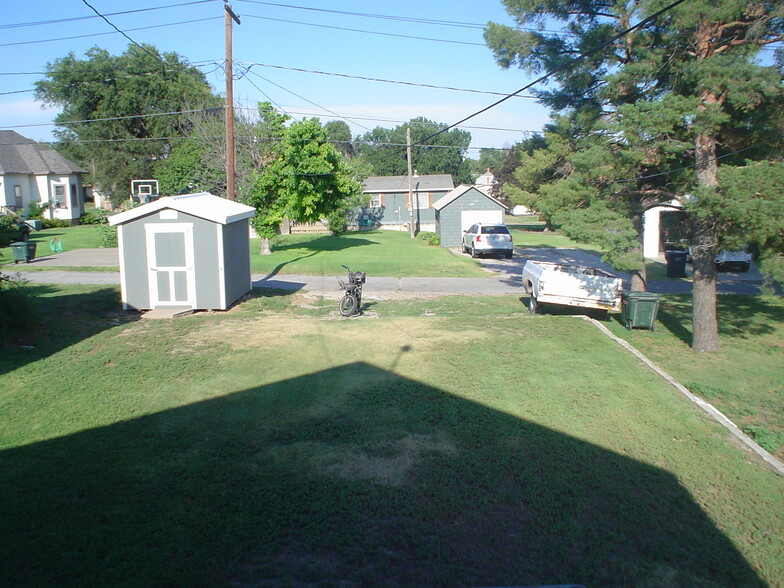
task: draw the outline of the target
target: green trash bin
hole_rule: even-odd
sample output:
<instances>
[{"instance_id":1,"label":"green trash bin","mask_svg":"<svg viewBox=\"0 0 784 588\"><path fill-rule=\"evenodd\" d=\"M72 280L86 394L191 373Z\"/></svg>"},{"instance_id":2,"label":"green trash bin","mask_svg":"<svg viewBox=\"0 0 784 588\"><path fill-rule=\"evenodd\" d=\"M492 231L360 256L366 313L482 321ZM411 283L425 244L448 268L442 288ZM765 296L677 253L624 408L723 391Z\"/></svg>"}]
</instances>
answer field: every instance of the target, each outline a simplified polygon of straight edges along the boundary
<instances>
[{"instance_id":1,"label":"green trash bin","mask_svg":"<svg viewBox=\"0 0 784 588\"><path fill-rule=\"evenodd\" d=\"M655 320L657 316L659 304L659 296L657 293L645 292L628 292L622 292L622 306L621 313L622 321L627 329L638 328L646 328L653 331Z\"/></svg>"},{"instance_id":2,"label":"green trash bin","mask_svg":"<svg viewBox=\"0 0 784 588\"><path fill-rule=\"evenodd\" d=\"M28 263L35 258L36 248L36 243L27 241L28 242L18 242L10 244L13 252L15 264L21 261Z\"/></svg>"}]
</instances>

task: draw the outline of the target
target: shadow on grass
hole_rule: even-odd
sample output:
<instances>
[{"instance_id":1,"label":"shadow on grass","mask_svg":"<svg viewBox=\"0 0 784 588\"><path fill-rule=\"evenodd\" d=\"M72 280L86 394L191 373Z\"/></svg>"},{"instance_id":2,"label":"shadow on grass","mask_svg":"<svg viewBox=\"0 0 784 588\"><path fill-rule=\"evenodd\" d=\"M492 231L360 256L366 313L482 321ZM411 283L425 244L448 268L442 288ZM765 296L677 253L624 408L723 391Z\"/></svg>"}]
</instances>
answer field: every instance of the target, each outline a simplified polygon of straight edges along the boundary
<instances>
[{"instance_id":1,"label":"shadow on grass","mask_svg":"<svg viewBox=\"0 0 784 588\"><path fill-rule=\"evenodd\" d=\"M720 335L739 338L752 337L772 333L775 329L774 325L784 323L784 308L763 297L742 295L723 295L717 298L717 313ZM679 295L662 298L658 314L658 321L674 335L689 346L692 342L692 297L688 295Z\"/></svg>"},{"instance_id":2,"label":"shadow on grass","mask_svg":"<svg viewBox=\"0 0 784 588\"><path fill-rule=\"evenodd\" d=\"M120 292L112 288L103 288L75 294L54 294L61 291L57 286L40 284L28 284L23 287L24 295L22 310L11 308L11 312L22 312L23 328L0 342L0 374L10 372L28 363L42 359L105 330L121 324L138 320L139 313L121 310ZM0 304L0 313L9 311ZM9 317L2 317L2 322L7 321Z\"/></svg>"},{"instance_id":3,"label":"shadow on grass","mask_svg":"<svg viewBox=\"0 0 784 588\"><path fill-rule=\"evenodd\" d=\"M302 586L306 585L451 586L559 584L580 583L585 585L754 586L763 584L745 560L670 473L569 436L360 362L93 429L0 452L0 530L7 539L0 579L3 585L217 585Z\"/></svg>"},{"instance_id":4,"label":"shadow on grass","mask_svg":"<svg viewBox=\"0 0 784 588\"><path fill-rule=\"evenodd\" d=\"M537 310L537 314L544 314L558 316L587 316L599 321L604 322L610 320L610 313L604 310L587 308L573 307L558 305L538 303ZM524 296L519 298L520 302L525 306L529 308L530 296Z\"/></svg>"},{"instance_id":5,"label":"shadow on grass","mask_svg":"<svg viewBox=\"0 0 784 588\"><path fill-rule=\"evenodd\" d=\"M301 249L312 251L315 253L330 251L341 251L350 248L377 244L377 242L362 237L358 237L353 234L344 234L335 235L326 235L305 241L284 242L279 244L272 245L272 252Z\"/></svg>"}]
</instances>

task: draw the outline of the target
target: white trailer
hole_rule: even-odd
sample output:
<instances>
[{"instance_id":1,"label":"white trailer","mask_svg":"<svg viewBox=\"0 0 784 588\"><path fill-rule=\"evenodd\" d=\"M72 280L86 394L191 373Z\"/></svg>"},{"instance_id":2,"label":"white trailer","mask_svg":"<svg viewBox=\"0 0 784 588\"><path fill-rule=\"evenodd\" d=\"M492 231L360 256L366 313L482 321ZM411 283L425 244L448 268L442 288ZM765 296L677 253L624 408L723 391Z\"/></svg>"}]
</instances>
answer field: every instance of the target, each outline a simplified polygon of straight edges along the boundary
<instances>
[{"instance_id":1,"label":"white trailer","mask_svg":"<svg viewBox=\"0 0 784 588\"><path fill-rule=\"evenodd\" d=\"M523 286L529 297L529 310L533 313L540 312L542 304L548 304L611 311L620 311L621 305L622 279L606 271L594 267L528 260L523 268L522 275Z\"/></svg>"}]
</instances>

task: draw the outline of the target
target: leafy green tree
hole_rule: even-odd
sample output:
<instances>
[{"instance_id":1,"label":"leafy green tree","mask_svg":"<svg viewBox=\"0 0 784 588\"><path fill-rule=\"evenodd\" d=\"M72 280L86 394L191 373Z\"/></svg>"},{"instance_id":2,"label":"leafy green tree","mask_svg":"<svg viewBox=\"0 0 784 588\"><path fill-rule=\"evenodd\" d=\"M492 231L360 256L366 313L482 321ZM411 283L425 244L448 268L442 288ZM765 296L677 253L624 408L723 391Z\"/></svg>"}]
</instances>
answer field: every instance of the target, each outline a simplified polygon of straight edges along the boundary
<instances>
[{"instance_id":1,"label":"leafy green tree","mask_svg":"<svg viewBox=\"0 0 784 588\"><path fill-rule=\"evenodd\" d=\"M782 91L779 73L774 66L764 67L754 59L762 46L783 40L784 6L772 0L690 0L673 7L648 24L613 41L612 37L668 5L662 0L619 2L600 0L502 0L509 13L520 27L541 26L534 31L489 24L484 37L502 67L518 65L531 72L556 71L554 88L536 92L540 99L555 110L569 112L574 135L582 137L570 159L578 175L568 180L596 190L569 219L575 226L580 215L593 222L611 209L632 220L639 210L674 196L681 198L691 215L694 268L693 311L693 349L712 352L719 348L716 312L716 271L712 260L722 238L720 201L719 164L737 164L735 154L742 151L749 158L764 136L781 137L779 126ZM608 46L567 67L570 60L605 41ZM546 22L550 31L555 20L566 24L562 33L554 34L543 28ZM767 141L768 150L781 149Z\"/></svg>"},{"instance_id":2,"label":"leafy green tree","mask_svg":"<svg viewBox=\"0 0 784 588\"><path fill-rule=\"evenodd\" d=\"M410 127L412 146L412 157L413 167L420 174L451 174L456 184L469 184L473 183L470 165L465 156L471 140L470 132L454 128L430 139L426 138L447 128L447 124L434 122L422 117L418 117L392 129L378 127L359 137L354 144L357 154L363 157L371 166L375 175L407 175L406 132Z\"/></svg>"},{"instance_id":3,"label":"leafy green tree","mask_svg":"<svg viewBox=\"0 0 784 588\"><path fill-rule=\"evenodd\" d=\"M349 158L353 157L354 153L354 148L352 142L352 134L349 126L344 120L328 121L324 126L325 130L330 141L338 152Z\"/></svg>"},{"instance_id":4,"label":"leafy green tree","mask_svg":"<svg viewBox=\"0 0 784 588\"><path fill-rule=\"evenodd\" d=\"M299 222L316 222L326 218L334 225L338 216L347 214L350 207L357 203L362 187L343 157L330 142L326 132L317 119L313 118L293 122L285 131L276 157L256 173L253 190L243 201L258 210L250 223L261 239L261 253L270 253L269 239L274 237L282 220L287 219Z\"/></svg>"},{"instance_id":5,"label":"leafy green tree","mask_svg":"<svg viewBox=\"0 0 784 588\"><path fill-rule=\"evenodd\" d=\"M77 58L73 52L47 65L44 79L36 83L36 99L48 105L58 106L63 109L55 118L55 135L60 141L58 148L68 157L80 162L90 173L91 179L100 189L113 192L113 199L120 201L130 196L130 179L151 178L154 162L164 157L171 150L171 138L180 136L188 120L181 115L168 113L219 106L221 101L212 91L203 74L175 53L160 53L151 45L130 45L122 55L114 56L102 49L95 47L87 51L84 59Z\"/></svg>"},{"instance_id":6,"label":"leafy green tree","mask_svg":"<svg viewBox=\"0 0 784 588\"><path fill-rule=\"evenodd\" d=\"M226 190L226 157L225 122L222 108L212 111L192 113L187 118L188 137L173 141L171 152L155 164L155 178L159 180L161 194L174 194L195 191L208 191L217 195L224 195ZM254 182L254 173L264 165L275 159L280 146L288 116L277 112L269 102L259 103L257 117L244 116L241 111L235 111L235 191L239 200L251 192Z\"/></svg>"}]
</instances>

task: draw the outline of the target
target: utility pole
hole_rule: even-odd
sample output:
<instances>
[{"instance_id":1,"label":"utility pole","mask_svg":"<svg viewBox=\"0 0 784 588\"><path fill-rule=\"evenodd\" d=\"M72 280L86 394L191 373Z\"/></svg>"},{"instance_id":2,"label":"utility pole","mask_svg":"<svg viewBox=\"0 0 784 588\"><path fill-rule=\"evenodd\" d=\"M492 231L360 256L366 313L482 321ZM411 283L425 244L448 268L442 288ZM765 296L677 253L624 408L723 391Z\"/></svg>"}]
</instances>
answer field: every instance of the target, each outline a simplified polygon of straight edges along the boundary
<instances>
[{"instance_id":1,"label":"utility pole","mask_svg":"<svg viewBox=\"0 0 784 588\"><path fill-rule=\"evenodd\" d=\"M226 148L226 198L231 201L235 200L235 152L234 129L233 86L232 28L232 20L241 25L239 17L233 12L227 0L224 0L225 18L225 65L226 87L225 122Z\"/></svg>"},{"instance_id":2,"label":"utility pole","mask_svg":"<svg viewBox=\"0 0 784 588\"><path fill-rule=\"evenodd\" d=\"M407 147L406 151L407 155L408 177L409 189L408 195L409 207L409 233L412 240L415 236L414 217L413 182L412 160L411 149L411 143L410 126L406 128L406 135Z\"/></svg>"}]
</instances>

